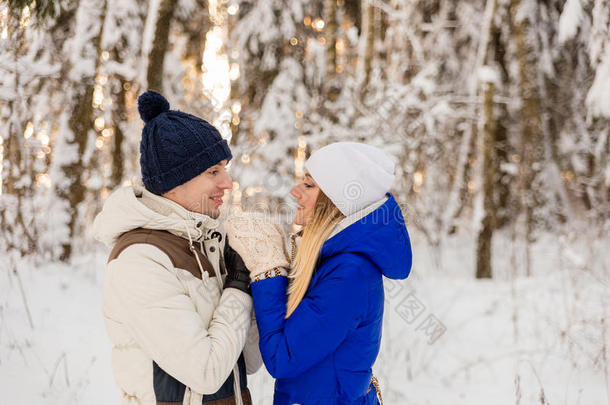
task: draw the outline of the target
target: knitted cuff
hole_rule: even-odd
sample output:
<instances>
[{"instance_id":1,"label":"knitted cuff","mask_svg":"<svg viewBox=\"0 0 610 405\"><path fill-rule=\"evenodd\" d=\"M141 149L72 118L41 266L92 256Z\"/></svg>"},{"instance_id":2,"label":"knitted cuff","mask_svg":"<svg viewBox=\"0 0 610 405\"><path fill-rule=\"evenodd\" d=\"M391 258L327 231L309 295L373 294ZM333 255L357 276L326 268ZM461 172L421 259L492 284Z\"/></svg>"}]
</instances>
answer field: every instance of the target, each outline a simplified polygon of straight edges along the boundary
<instances>
[{"instance_id":1,"label":"knitted cuff","mask_svg":"<svg viewBox=\"0 0 610 405\"><path fill-rule=\"evenodd\" d=\"M262 273L257 274L251 277L252 282L260 281L266 279L274 277L283 276L287 276L288 272L283 268L279 267L274 268L266 271Z\"/></svg>"}]
</instances>

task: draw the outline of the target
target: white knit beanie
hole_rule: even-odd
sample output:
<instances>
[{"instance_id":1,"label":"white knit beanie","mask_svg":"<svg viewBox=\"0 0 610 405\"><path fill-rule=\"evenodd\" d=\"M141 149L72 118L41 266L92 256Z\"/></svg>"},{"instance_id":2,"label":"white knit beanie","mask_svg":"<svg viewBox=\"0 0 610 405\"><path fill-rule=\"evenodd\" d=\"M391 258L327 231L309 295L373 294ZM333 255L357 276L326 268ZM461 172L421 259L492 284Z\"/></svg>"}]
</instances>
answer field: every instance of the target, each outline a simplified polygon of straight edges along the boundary
<instances>
[{"instance_id":1,"label":"white knit beanie","mask_svg":"<svg viewBox=\"0 0 610 405\"><path fill-rule=\"evenodd\" d=\"M320 188L346 217L383 198L390 189L394 180L394 161L390 156L378 148L361 143L349 142L338 142L326 146L316 151L305 163L305 167Z\"/></svg>"}]
</instances>

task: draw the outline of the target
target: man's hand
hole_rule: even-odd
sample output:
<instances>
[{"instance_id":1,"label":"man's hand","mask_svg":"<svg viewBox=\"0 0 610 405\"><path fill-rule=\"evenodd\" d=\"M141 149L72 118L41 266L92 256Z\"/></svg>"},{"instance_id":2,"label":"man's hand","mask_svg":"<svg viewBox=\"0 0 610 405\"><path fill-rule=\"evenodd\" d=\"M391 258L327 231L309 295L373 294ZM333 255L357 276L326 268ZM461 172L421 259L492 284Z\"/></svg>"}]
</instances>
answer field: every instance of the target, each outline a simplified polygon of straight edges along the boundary
<instances>
[{"instance_id":1,"label":"man's hand","mask_svg":"<svg viewBox=\"0 0 610 405\"><path fill-rule=\"evenodd\" d=\"M226 242L225 244L224 257L225 266L227 271L227 274L224 285L224 289L229 288L236 288L251 295L249 270L247 269L241 256Z\"/></svg>"}]
</instances>

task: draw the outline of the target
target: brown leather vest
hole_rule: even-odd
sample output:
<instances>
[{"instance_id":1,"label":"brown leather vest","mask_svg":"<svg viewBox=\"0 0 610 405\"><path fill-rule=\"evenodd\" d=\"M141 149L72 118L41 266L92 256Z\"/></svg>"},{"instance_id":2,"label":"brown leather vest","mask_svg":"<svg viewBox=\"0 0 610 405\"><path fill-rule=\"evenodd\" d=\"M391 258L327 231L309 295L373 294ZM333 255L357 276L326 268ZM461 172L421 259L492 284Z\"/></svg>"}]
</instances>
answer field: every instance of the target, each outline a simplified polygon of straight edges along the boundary
<instances>
[{"instance_id":1,"label":"brown leather vest","mask_svg":"<svg viewBox=\"0 0 610 405\"><path fill-rule=\"evenodd\" d=\"M123 250L134 244L149 244L158 248L168 255L174 267L186 270L199 279L203 279L196 260L190 248L188 240L163 230L155 230L140 228L136 228L121 235L118 239L109 255L108 263L118 257ZM205 255L201 253L198 249L194 249L199 258L204 269L210 277L215 277L215 273L211 264Z\"/></svg>"}]
</instances>

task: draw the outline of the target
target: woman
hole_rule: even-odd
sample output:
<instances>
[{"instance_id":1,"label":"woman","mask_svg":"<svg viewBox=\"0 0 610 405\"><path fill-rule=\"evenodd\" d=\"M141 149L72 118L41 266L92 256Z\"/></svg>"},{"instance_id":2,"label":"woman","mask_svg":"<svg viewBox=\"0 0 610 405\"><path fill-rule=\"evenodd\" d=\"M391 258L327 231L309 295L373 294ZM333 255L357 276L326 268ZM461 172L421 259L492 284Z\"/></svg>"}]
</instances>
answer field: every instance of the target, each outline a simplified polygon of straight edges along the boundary
<instances>
[{"instance_id":1,"label":"woman","mask_svg":"<svg viewBox=\"0 0 610 405\"><path fill-rule=\"evenodd\" d=\"M226 225L229 243L241 256L250 271L252 293L260 338L260 348L267 370L276 378L274 404L330 405L335 404L378 404L378 385L372 374L372 367L379 352L384 301L382 275L395 279L404 279L409 275L412 257L409 238L400 209L392 196L388 192L394 180L394 166L391 159L379 149L360 143L343 142L329 145L315 152L305 164L307 171L304 180L290 191L299 206L293 222L303 226L301 241L291 264L285 247L281 228L257 214L243 214L229 218Z\"/></svg>"}]
</instances>

